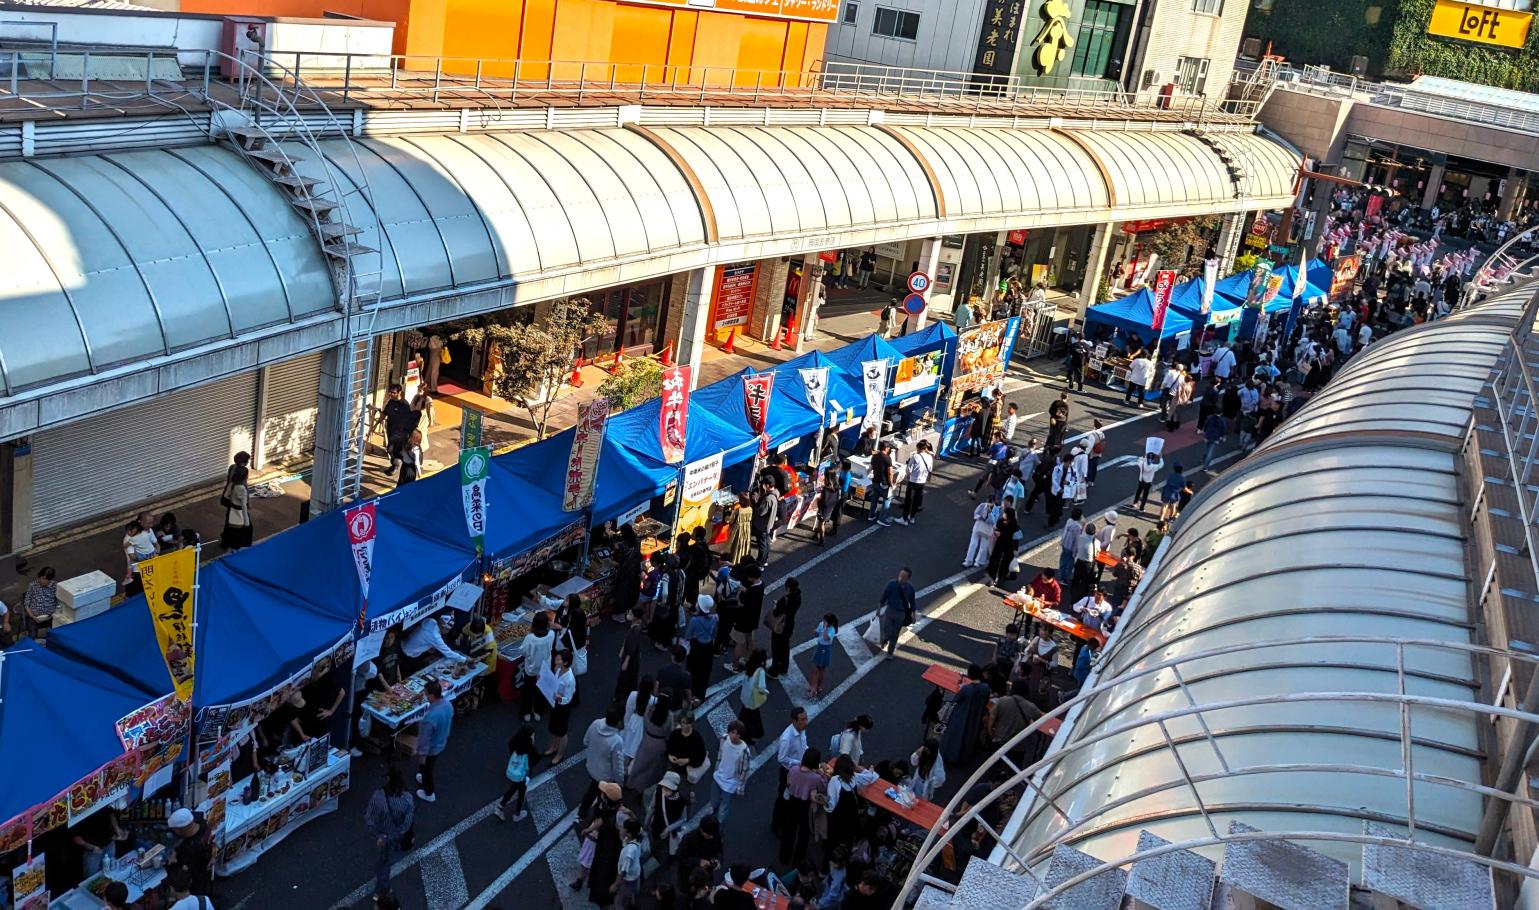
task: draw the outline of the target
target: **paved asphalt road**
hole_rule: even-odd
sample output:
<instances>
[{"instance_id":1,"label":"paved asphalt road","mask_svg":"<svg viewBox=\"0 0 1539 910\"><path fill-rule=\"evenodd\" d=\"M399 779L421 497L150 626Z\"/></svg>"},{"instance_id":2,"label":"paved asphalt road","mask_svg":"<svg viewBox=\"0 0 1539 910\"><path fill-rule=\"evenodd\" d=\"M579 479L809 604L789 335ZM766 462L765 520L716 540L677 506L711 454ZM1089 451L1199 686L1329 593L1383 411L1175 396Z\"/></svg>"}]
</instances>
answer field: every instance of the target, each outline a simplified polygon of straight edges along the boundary
<instances>
[{"instance_id":1,"label":"paved asphalt road","mask_svg":"<svg viewBox=\"0 0 1539 910\"><path fill-rule=\"evenodd\" d=\"M769 749L793 704L805 705L813 717L808 742L825 743L849 718L864 712L877 720L865 740L868 757L905 757L921 743L921 705L930 688L919 676L929 662L958 667L989 659L1007 614L978 571L961 569L973 502L967 494L983 467L969 458L941 460L917 525L880 528L847 515L839 536L820 548L800 529L779 545L768 574L770 595L789 574L800 578L804 597L795 640L807 639L821 614L834 611L846 625L820 700L808 704L801 675L810 668L810 650L802 647L792 673L775 685L764 713ZM622 626L604 622L590 644L590 671L581 681L582 701L572 722L574 753L558 769L538 768L530 790L530 817L519 823L496 821L489 809L504 787L505 740L519 725L517 708L492 701L470 716L457 718L449 748L438 764L439 799L417 807L417 849L397 864L394 888L406 908L549 906L586 907L588 903L565 886L575 868L577 841L569 829L587 780L580 754L582 732L603 711L614 683ZM369 907L375 849L362 824L363 807L383 776L381 758L355 760L352 786L337 811L292 834L250 870L221 885L220 908ZM1122 530L1138 517L1126 503L1134 490L1135 472L1117 459L1142 453L1144 436L1162 430L1152 409L1141 411L1124 404L1120 393L1089 387L1072 397L1070 436L1088 430L1094 417L1107 424L1109 443L1088 515L1123 506ZM912 567L923 619L900 648L897 660L875 661L859 634L882 589L900 565ZM736 802L723 837L728 861L763 861L775 858L766 823L775 785L771 756L764 754L746 795ZM1005 387L1024 417L1016 442L1045 433L1047 407L1061 389L1055 378L1018 367ZM737 709L736 685L718 665L701 727L713 759L718 736ZM1024 527L1032 565L1056 564L1056 533L1043 527L1041 505ZM1200 461L1191 419L1167 444L1167 460ZM973 768L950 768L943 802ZM647 648L643 672L654 673L664 658ZM1057 365L1038 359L1031 366L1051 370ZM1035 569L1023 568L1023 582Z\"/></svg>"}]
</instances>

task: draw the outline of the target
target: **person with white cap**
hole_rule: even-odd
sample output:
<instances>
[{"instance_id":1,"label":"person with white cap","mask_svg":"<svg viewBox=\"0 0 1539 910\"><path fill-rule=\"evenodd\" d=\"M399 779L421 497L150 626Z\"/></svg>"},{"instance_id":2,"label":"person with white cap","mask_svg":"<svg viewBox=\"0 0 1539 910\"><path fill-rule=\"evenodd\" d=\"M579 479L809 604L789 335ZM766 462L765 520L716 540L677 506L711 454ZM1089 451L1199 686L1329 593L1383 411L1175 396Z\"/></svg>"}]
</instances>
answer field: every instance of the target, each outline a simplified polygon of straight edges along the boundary
<instances>
[{"instance_id":1,"label":"person with white cap","mask_svg":"<svg viewBox=\"0 0 1539 910\"><path fill-rule=\"evenodd\" d=\"M1090 462L1086 447L1082 444L1076 444L1072 450L1072 477L1073 483L1069 491L1065 493L1065 498L1076 504L1084 502L1088 496Z\"/></svg>"},{"instance_id":2,"label":"person with white cap","mask_svg":"<svg viewBox=\"0 0 1539 910\"><path fill-rule=\"evenodd\" d=\"M719 620L715 612L715 599L711 595L701 594L697 599L684 633L685 645L688 650L685 665L691 679L691 692L704 693L708 690L714 652L714 644Z\"/></svg>"},{"instance_id":3,"label":"person with white cap","mask_svg":"<svg viewBox=\"0 0 1539 910\"><path fill-rule=\"evenodd\" d=\"M212 888L214 851L213 840L202 815L182 806L171 813L166 825L175 838L167 868L184 870L190 879L190 893L198 895L209 895Z\"/></svg>"},{"instance_id":4,"label":"person with white cap","mask_svg":"<svg viewBox=\"0 0 1539 910\"><path fill-rule=\"evenodd\" d=\"M1138 479L1133 499L1133 503L1137 509L1144 512L1155 478L1165 465L1161 455L1164 442L1163 438L1150 436L1146 442L1146 451L1142 459L1137 463Z\"/></svg>"},{"instance_id":5,"label":"person with white cap","mask_svg":"<svg viewBox=\"0 0 1539 910\"><path fill-rule=\"evenodd\" d=\"M1095 537L1100 553L1110 553L1116 536L1118 516L1115 510L1108 510L1103 516L1096 532ZM1098 561L1094 563L1095 577L1098 584L1102 577L1105 567L1104 563Z\"/></svg>"}]
</instances>

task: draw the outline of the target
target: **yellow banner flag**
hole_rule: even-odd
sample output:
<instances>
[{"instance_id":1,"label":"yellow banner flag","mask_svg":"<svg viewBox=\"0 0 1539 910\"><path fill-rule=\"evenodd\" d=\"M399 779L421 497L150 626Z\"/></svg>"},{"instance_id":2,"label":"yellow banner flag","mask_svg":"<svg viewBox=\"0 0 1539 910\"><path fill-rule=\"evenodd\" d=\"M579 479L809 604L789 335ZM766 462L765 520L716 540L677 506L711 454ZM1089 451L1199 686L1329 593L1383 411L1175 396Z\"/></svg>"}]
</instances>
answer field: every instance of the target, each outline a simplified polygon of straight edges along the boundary
<instances>
[{"instance_id":1,"label":"yellow banner flag","mask_svg":"<svg viewBox=\"0 0 1539 910\"><path fill-rule=\"evenodd\" d=\"M194 644L193 639L194 587L198 563L198 548L188 547L140 562L139 572L159 645L178 698L186 702L191 698L194 682Z\"/></svg>"}]
</instances>

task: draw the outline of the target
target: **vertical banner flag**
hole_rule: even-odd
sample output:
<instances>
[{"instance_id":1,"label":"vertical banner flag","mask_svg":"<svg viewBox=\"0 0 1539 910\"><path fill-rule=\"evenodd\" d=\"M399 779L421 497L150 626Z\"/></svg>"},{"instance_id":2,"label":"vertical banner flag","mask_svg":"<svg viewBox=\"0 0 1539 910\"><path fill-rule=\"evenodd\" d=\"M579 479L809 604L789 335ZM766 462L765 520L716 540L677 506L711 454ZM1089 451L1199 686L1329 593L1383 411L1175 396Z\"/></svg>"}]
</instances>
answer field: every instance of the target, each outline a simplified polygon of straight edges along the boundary
<instances>
[{"instance_id":1,"label":"vertical banner flag","mask_svg":"<svg viewBox=\"0 0 1539 910\"><path fill-rule=\"evenodd\" d=\"M872 427L880 428L883 415L883 407L887 383L887 362L881 359L862 362L863 383L866 403L866 413L862 421L862 431Z\"/></svg>"},{"instance_id":2,"label":"vertical banner flag","mask_svg":"<svg viewBox=\"0 0 1539 910\"><path fill-rule=\"evenodd\" d=\"M369 592L376 527L376 503L371 501L345 512L345 523L362 593L359 618L361 628L366 621L367 603Z\"/></svg>"},{"instance_id":3,"label":"vertical banner flag","mask_svg":"<svg viewBox=\"0 0 1539 910\"><path fill-rule=\"evenodd\" d=\"M1292 335L1303 306L1307 272L1307 247L1302 247L1300 253L1299 271L1293 287L1292 300L1285 324L1281 342L1286 345Z\"/></svg>"},{"instance_id":4,"label":"vertical banner flag","mask_svg":"<svg viewBox=\"0 0 1539 910\"><path fill-rule=\"evenodd\" d=\"M1267 278L1265 289L1262 295L1261 302L1262 307L1269 305L1279 295L1282 282L1284 277L1282 273L1273 271Z\"/></svg>"},{"instance_id":5,"label":"vertical banner flag","mask_svg":"<svg viewBox=\"0 0 1539 910\"><path fill-rule=\"evenodd\" d=\"M468 532L475 544L478 556L483 554L487 517L487 505L486 492L491 456L489 447L478 447L461 450L459 461L463 507Z\"/></svg>"},{"instance_id":6,"label":"vertical banner flag","mask_svg":"<svg viewBox=\"0 0 1539 910\"><path fill-rule=\"evenodd\" d=\"M1168 311L1175 282L1178 274L1177 270L1161 270L1156 273L1152 293L1153 298L1151 326L1156 335L1160 333Z\"/></svg>"},{"instance_id":7,"label":"vertical banner flag","mask_svg":"<svg viewBox=\"0 0 1539 910\"><path fill-rule=\"evenodd\" d=\"M720 484L725 454L718 452L714 456L686 465L681 492L681 503L677 534L691 533L695 527L704 527L709 520L714 494Z\"/></svg>"},{"instance_id":8,"label":"vertical banner flag","mask_svg":"<svg viewBox=\"0 0 1539 910\"><path fill-rule=\"evenodd\" d=\"M139 572L158 643L178 698L186 702L192 695L194 683L194 588L199 558L199 548L187 547L139 563Z\"/></svg>"},{"instance_id":9,"label":"vertical banner flag","mask_svg":"<svg viewBox=\"0 0 1539 910\"><path fill-rule=\"evenodd\" d=\"M664 464L676 464L684 461L690 391L691 367L687 364L673 367L663 371L661 402L659 413L659 437Z\"/></svg>"},{"instance_id":10,"label":"vertical banner flag","mask_svg":"<svg viewBox=\"0 0 1539 910\"><path fill-rule=\"evenodd\" d=\"M567 512L579 511L591 505L594 497L597 464L602 447L607 424L608 404L604 398L596 398L579 406L579 415L570 451L564 491L562 509Z\"/></svg>"},{"instance_id":11,"label":"vertical banner flag","mask_svg":"<svg viewBox=\"0 0 1539 910\"><path fill-rule=\"evenodd\" d=\"M1266 284L1272 268L1272 263L1268 260L1263 259L1256 263L1251 274L1247 292L1245 306L1253 308L1261 307Z\"/></svg>"},{"instance_id":12,"label":"vertical banner flag","mask_svg":"<svg viewBox=\"0 0 1539 910\"><path fill-rule=\"evenodd\" d=\"M799 373L803 382L805 397L810 407L820 415L820 426L828 424L826 410L828 379L828 367L799 369Z\"/></svg>"},{"instance_id":13,"label":"vertical banner flag","mask_svg":"<svg viewBox=\"0 0 1539 910\"><path fill-rule=\"evenodd\" d=\"M480 446L482 441L482 431L483 413L475 408L467 406L462 409L461 441L460 445L463 450Z\"/></svg>"},{"instance_id":14,"label":"vertical banner flag","mask_svg":"<svg viewBox=\"0 0 1539 910\"><path fill-rule=\"evenodd\" d=\"M767 412L770 404L775 376L773 372L764 372L745 377L743 381L745 411L750 429L759 439L759 457L763 458L768 454L769 440L766 430L767 422Z\"/></svg>"},{"instance_id":15,"label":"vertical banner flag","mask_svg":"<svg viewBox=\"0 0 1539 910\"><path fill-rule=\"evenodd\" d=\"M1211 311L1213 297L1218 277L1219 261L1216 257L1204 260L1203 271L1203 284L1201 297L1200 312L1205 318Z\"/></svg>"}]
</instances>

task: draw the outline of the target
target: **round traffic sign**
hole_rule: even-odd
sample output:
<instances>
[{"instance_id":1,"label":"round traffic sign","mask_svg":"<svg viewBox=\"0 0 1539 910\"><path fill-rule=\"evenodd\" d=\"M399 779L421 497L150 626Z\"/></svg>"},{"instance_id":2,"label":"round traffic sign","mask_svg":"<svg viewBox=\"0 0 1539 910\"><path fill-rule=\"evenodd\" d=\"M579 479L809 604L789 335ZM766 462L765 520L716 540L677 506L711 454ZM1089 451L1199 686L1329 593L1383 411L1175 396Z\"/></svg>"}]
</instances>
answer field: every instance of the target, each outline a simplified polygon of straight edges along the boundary
<instances>
[{"instance_id":1,"label":"round traffic sign","mask_svg":"<svg viewBox=\"0 0 1539 910\"><path fill-rule=\"evenodd\" d=\"M907 295L901 306L908 315L918 315L925 310L927 303L924 297L917 293Z\"/></svg>"},{"instance_id":2,"label":"round traffic sign","mask_svg":"<svg viewBox=\"0 0 1539 910\"><path fill-rule=\"evenodd\" d=\"M907 282L907 286L910 291L915 294L922 294L926 293L931 283L930 277L924 272L916 271L909 276Z\"/></svg>"}]
</instances>

